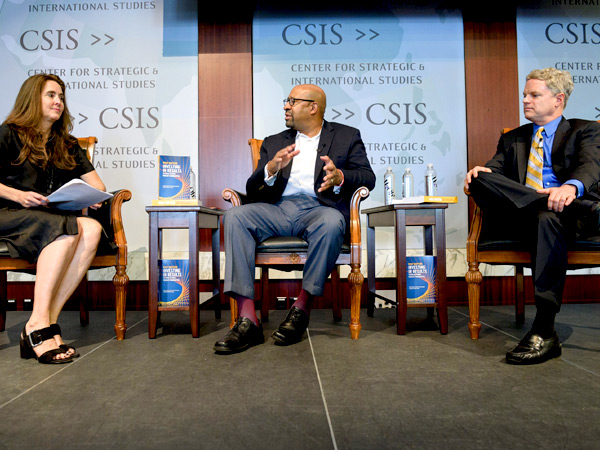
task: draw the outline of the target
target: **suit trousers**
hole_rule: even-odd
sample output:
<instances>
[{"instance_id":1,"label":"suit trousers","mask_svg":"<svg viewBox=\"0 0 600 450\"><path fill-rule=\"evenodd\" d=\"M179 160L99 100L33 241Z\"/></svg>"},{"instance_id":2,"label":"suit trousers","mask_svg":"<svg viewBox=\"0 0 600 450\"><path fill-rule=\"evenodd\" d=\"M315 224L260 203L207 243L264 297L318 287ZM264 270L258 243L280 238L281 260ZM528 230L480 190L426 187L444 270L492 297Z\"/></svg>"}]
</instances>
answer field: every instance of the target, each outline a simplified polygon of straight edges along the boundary
<instances>
[{"instance_id":1,"label":"suit trousers","mask_svg":"<svg viewBox=\"0 0 600 450\"><path fill-rule=\"evenodd\" d=\"M575 241L577 213L576 205L572 204L559 213L547 209L548 194L539 194L532 189L500 174L479 172L478 177L473 179L469 187L472 196L486 218L485 223L492 224L494 230L492 234L497 237L499 232L502 237L523 242L524 248L530 249L533 265L532 270L534 289L534 296L537 308L548 312L557 313L560 309L568 265L567 260L568 245Z\"/></svg>"},{"instance_id":2,"label":"suit trousers","mask_svg":"<svg viewBox=\"0 0 600 450\"><path fill-rule=\"evenodd\" d=\"M332 270L339 255L345 236L346 222L343 214L334 208L322 205L316 198L305 195L285 196L275 204L265 203L252 203L229 209L224 215L225 271L224 290L227 295L235 294L254 299L255 263L256 245L270 237L299 237L308 242L307 260L304 266L302 288L314 296L323 296L325 282Z\"/></svg>"}]
</instances>

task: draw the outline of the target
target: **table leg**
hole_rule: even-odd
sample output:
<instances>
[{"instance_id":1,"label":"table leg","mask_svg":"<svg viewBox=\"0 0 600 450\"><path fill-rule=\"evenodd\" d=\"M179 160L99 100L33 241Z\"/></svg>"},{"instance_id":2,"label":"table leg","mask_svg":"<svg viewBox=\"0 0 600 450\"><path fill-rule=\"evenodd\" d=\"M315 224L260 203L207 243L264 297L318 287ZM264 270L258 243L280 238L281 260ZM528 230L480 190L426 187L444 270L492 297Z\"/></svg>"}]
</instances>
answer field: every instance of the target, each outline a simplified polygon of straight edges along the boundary
<instances>
[{"instance_id":1,"label":"table leg","mask_svg":"<svg viewBox=\"0 0 600 450\"><path fill-rule=\"evenodd\" d=\"M425 255L433 255L433 225L424 225L423 228L423 235L424 249ZM434 307L427 307L427 320L433 320L434 315L435 311Z\"/></svg>"},{"instance_id":2,"label":"table leg","mask_svg":"<svg viewBox=\"0 0 600 450\"><path fill-rule=\"evenodd\" d=\"M189 289L189 311L192 337L196 338L199 337L199 296L198 292L199 272L198 262L199 246L199 217L197 212L193 211L188 213L189 229L189 276L190 280Z\"/></svg>"},{"instance_id":3,"label":"table leg","mask_svg":"<svg viewBox=\"0 0 600 450\"><path fill-rule=\"evenodd\" d=\"M375 264L375 228L367 226L367 258L368 286L367 309L368 317L373 317L375 304L376 283Z\"/></svg>"},{"instance_id":4,"label":"table leg","mask_svg":"<svg viewBox=\"0 0 600 450\"><path fill-rule=\"evenodd\" d=\"M406 215L404 210L400 209L396 209L395 221L396 243L396 291L397 313L397 334L404 335L406 330L407 307L406 288Z\"/></svg>"},{"instance_id":5,"label":"table leg","mask_svg":"<svg viewBox=\"0 0 600 450\"><path fill-rule=\"evenodd\" d=\"M159 246L158 213L151 212L149 220L150 229L149 230L149 284L148 311L149 315L148 324L148 328L149 338L154 339L156 335L158 308L158 270Z\"/></svg>"},{"instance_id":6,"label":"table leg","mask_svg":"<svg viewBox=\"0 0 600 450\"><path fill-rule=\"evenodd\" d=\"M441 334L448 334L448 314L445 289L446 279L446 248L445 241L446 237L445 232L445 209L436 209L436 222L435 226L437 257L437 296L439 321Z\"/></svg>"},{"instance_id":7,"label":"table leg","mask_svg":"<svg viewBox=\"0 0 600 450\"><path fill-rule=\"evenodd\" d=\"M220 288L220 235L219 220L217 223L217 228L212 230L212 264L213 286L212 292L215 312L215 318L220 321L221 317L221 304L223 299L223 295Z\"/></svg>"}]
</instances>

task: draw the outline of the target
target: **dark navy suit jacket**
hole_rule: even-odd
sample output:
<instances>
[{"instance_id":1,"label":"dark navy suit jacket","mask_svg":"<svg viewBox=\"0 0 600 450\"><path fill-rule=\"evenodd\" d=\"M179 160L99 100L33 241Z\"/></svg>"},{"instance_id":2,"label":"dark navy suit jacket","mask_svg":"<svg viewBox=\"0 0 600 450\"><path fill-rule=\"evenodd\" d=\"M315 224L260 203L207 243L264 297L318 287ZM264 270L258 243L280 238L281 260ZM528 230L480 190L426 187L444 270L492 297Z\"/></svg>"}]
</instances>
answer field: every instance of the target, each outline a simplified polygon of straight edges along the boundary
<instances>
[{"instance_id":1,"label":"dark navy suit jacket","mask_svg":"<svg viewBox=\"0 0 600 450\"><path fill-rule=\"evenodd\" d=\"M357 188L364 186L370 190L374 189L376 178L368 160L365 148L358 129L337 123L324 121L318 146L318 151L314 171L314 190L318 199L322 204L338 209L344 216L349 226L349 217L350 202L352 195ZM247 181L246 191L251 200L274 203L280 199L288 182L293 161L279 172L273 186L269 186L264 183L264 167L280 149L295 143L297 131L289 129L264 139L260 152L260 159L256 170ZM319 158L327 155L335 166L344 173L344 182L338 195L332 188L322 192L317 192L325 177L324 162Z\"/></svg>"},{"instance_id":2,"label":"dark navy suit jacket","mask_svg":"<svg viewBox=\"0 0 600 450\"><path fill-rule=\"evenodd\" d=\"M581 119L567 119L563 117L557 129L553 143L551 155L553 170L559 181L563 183L571 179L577 179L583 183L586 197L598 200L600 196L599 184L600 178L600 123ZM495 156L485 165L494 172L500 173L511 179L525 185L527 165L533 134L533 124L526 124L505 134L500 138Z\"/></svg>"}]
</instances>

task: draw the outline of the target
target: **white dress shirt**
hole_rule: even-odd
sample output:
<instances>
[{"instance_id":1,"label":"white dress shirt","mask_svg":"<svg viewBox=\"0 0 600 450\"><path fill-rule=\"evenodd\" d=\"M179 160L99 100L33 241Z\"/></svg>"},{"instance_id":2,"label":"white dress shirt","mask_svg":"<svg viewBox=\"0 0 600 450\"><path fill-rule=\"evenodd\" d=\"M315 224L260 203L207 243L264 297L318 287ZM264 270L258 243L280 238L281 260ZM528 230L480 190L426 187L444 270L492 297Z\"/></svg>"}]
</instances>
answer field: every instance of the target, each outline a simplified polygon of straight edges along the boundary
<instances>
[{"instance_id":1,"label":"white dress shirt","mask_svg":"<svg viewBox=\"0 0 600 450\"><path fill-rule=\"evenodd\" d=\"M295 141L296 147L294 148L301 152L293 158L293 162L288 182L282 196L298 195L301 194L316 197L314 186L314 173L317 155L317 150L320 138L320 133L312 138L302 133L297 132ZM277 173L269 177L267 166L265 166L265 184L272 186L277 176Z\"/></svg>"}]
</instances>

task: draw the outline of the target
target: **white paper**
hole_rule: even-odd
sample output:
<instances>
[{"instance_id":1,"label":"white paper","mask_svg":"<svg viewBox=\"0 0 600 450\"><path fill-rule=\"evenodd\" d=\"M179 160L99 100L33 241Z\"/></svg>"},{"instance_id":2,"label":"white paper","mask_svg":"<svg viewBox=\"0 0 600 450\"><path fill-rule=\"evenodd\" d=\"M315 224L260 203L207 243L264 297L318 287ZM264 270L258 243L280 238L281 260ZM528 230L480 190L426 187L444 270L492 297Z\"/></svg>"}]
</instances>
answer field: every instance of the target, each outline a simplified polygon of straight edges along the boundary
<instances>
[{"instance_id":1,"label":"white paper","mask_svg":"<svg viewBox=\"0 0 600 450\"><path fill-rule=\"evenodd\" d=\"M80 179L73 179L48 196L49 206L59 209L68 210L80 210L101 202L114 196L112 194L99 190Z\"/></svg>"}]
</instances>

